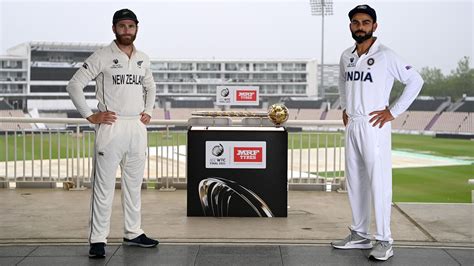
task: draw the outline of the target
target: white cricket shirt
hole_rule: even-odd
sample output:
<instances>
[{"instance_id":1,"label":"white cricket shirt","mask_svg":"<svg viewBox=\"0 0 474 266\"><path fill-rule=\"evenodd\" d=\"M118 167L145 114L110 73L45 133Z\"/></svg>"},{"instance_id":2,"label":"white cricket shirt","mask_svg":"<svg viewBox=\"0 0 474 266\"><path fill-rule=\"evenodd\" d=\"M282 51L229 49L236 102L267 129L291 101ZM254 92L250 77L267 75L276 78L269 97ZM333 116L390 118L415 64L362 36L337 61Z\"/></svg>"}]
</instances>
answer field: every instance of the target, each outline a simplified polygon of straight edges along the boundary
<instances>
[{"instance_id":1,"label":"white cricket shirt","mask_svg":"<svg viewBox=\"0 0 474 266\"><path fill-rule=\"evenodd\" d=\"M342 54L340 60L340 74L339 87L341 99L341 107L350 116L368 116L371 112L385 109L389 104L390 93L395 79L406 85L402 94L396 101L390 110L391 114L396 117L408 109L419 93L423 84L423 80L417 71L411 66L403 62L393 51L376 40L367 52L363 54L359 57L355 45L345 50Z\"/></svg>"},{"instance_id":2,"label":"white cricket shirt","mask_svg":"<svg viewBox=\"0 0 474 266\"><path fill-rule=\"evenodd\" d=\"M86 59L83 65L74 75L68 84L67 89L75 106L81 115L86 118L93 114L92 110L87 106L83 90L91 80L96 80L96 97L98 101L98 107L99 111L110 111L114 112L119 116L138 116L141 112L145 112L151 116L156 96L156 86L150 68L150 62L148 56L134 47L133 52L130 58L122 51L118 47L113 40L111 44L94 52L90 57Z\"/></svg>"}]
</instances>

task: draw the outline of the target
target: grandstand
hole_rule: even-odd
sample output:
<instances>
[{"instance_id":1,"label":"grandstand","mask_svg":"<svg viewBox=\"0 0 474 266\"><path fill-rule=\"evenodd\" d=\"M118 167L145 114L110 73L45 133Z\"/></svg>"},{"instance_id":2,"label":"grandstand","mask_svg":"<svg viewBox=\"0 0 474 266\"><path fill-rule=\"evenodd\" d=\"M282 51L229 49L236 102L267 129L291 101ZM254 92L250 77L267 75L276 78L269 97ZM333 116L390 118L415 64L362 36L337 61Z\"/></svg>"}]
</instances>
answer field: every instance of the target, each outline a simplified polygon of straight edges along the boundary
<instances>
[{"instance_id":1,"label":"grandstand","mask_svg":"<svg viewBox=\"0 0 474 266\"><path fill-rule=\"evenodd\" d=\"M438 119L431 129L431 131L443 133L472 133L472 122L470 128L469 121L470 117L472 117L472 113L460 112L443 112ZM471 130L471 132L468 131Z\"/></svg>"},{"instance_id":2,"label":"grandstand","mask_svg":"<svg viewBox=\"0 0 474 266\"><path fill-rule=\"evenodd\" d=\"M403 122L401 124L397 124L397 129L402 130L408 130L421 131L425 130L430 123L432 121L436 114L436 112L430 111L407 111L404 116L397 118L395 121L401 122L403 118L404 118Z\"/></svg>"},{"instance_id":3,"label":"grandstand","mask_svg":"<svg viewBox=\"0 0 474 266\"><path fill-rule=\"evenodd\" d=\"M474 97L463 97L461 100L454 104L453 103L453 108L450 109L450 111L457 112L474 112Z\"/></svg>"},{"instance_id":4,"label":"grandstand","mask_svg":"<svg viewBox=\"0 0 474 266\"><path fill-rule=\"evenodd\" d=\"M440 112L445 110L451 103L451 101L449 97L440 97L422 96L418 96L410 106L408 110L411 111L433 111Z\"/></svg>"},{"instance_id":5,"label":"grandstand","mask_svg":"<svg viewBox=\"0 0 474 266\"><path fill-rule=\"evenodd\" d=\"M459 132L464 132L472 134L474 134L474 113L470 112L466 118L461 124L459 128Z\"/></svg>"},{"instance_id":6,"label":"grandstand","mask_svg":"<svg viewBox=\"0 0 474 266\"><path fill-rule=\"evenodd\" d=\"M403 112L405 113L400 114L396 119L391 122L392 124L392 130L401 130L408 116L408 112Z\"/></svg>"},{"instance_id":7,"label":"grandstand","mask_svg":"<svg viewBox=\"0 0 474 266\"><path fill-rule=\"evenodd\" d=\"M329 109L325 117L325 120L341 120L342 118L342 110L338 109L338 110L331 109L330 111Z\"/></svg>"},{"instance_id":8,"label":"grandstand","mask_svg":"<svg viewBox=\"0 0 474 266\"><path fill-rule=\"evenodd\" d=\"M6 123L0 122L0 131L5 131L16 130L18 131L31 129L33 128L31 124L29 123ZM21 118L26 117L28 116L25 116L22 110L0 110L0 117L16 117Z\"/></svg>"},{"instance_id":9,"label":"grandstand","mask_svg":"<svg viewBox=\"0 0 474 266\"><path fill-rule=\"evenodd\" d=\"M312 109L300 108L302 109L298 109L298 114L297 112L295 120L320 120L323 113L323 109Z\"/></svg>"},{"instance_id":10,"label":"grandstand","mask_svg":"<svg viewBox=\"0 0 474 266\"><path fill-rule=\"evenodd\" d=\"M327 105L327 100L325 99L313 98L315 99L307 98L298 98L290 97L288 98L283 100L283 102L287 108L309 109L324 109Z\"/></svg>"}]
</instances>

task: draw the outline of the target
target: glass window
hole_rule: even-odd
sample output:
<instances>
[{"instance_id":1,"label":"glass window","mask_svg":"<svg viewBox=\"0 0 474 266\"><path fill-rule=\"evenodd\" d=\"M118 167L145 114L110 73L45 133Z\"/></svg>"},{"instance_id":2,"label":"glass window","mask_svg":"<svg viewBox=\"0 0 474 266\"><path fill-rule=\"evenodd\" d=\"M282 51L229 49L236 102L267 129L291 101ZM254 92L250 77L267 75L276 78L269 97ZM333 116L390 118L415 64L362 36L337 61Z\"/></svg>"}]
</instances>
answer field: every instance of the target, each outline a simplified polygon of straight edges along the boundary
<instances>
[{"instance_id":1,"label":"glass window","mask_svg":"<svg viewBox=\"0 0 474 266\"><path fill-rule=\"evenodd\" d=\"M295 89L295 93L298 94L305 94L306 92L306 86L302 85L297 85Z\"/></svg>"},{"instance_id":2,"label":"glass window","mask_svg":"<svg viewBox=\"0 0 474 266\"><path fill-rule=\"evenodd\" d=\"M296 63L296 70L299 71L306 71L306 63Z\"/></svg>"},{"instance_id":3,"label":"glass window","mask_svg":"<svg viewBox=\"0 0 474 266\"><path fill-rule=\"evenodd\" d=\"M282 70L285 71L293 71L294 69L294 67L292 63L282 63Z\"/></svg>"},{"instance_id":4,"label":"glass window","mask_svg":"<svg viewBox=\"0 0 474 266\"><path fill-rule=\"evenodd\" d=\"M163 62L154 62L152 63L151 64L151 69L156 70L167 70L167 64Z\"/></svg>"},{"instance_id":5,"label":"glass window","mask_svg":"<svg viewBox=\"0 0 474 266\"><path fill-rule=\"evenodd\" d=\"M225 70L228 71L234 71L238 70L237 64L233 63L226 63L225 66Z\"/></svg>"},{"instance_id":6,"label":"glass window","mask_svg":"<svg viewBox=\"0 0 474 266\"><path fill-rule=\"evenodd\" d=\"M181 63L180 66L180 70L186 71L190 71L194 69L193 68L192 63Z\"/></svg>"}]
</instances>

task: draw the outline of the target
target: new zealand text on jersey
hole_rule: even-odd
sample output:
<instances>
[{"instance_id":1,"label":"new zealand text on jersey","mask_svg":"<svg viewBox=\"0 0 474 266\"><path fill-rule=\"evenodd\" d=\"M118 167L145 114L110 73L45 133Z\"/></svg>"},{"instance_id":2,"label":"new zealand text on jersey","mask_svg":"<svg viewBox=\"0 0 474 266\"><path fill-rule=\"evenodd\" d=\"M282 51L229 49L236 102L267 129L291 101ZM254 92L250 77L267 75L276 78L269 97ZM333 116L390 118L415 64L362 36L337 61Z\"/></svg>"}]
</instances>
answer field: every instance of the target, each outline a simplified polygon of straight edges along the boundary
<instances>
[{"instance_id":1,"label":"new zealand text on jersey","mask_svg":"<svg viewBox=\"0 0 474 266\"><path fill-rule=\"evenodd\" d=\"M113 85L131 84L134 85L142 85L144 77L144 76L132 74L123 74L121 75L113 75L112 77L113 81Z\"/></svg>"},{"instance_id":2,"label":"new zealand text on jersey","mask_svg":"<svg viewBox=\"0 0 474 266\"><path fill-rule=\"evenodd\" d=\"M362 71L363 72L355 71L349 71L345 73L346 77L346 81L357 81L359 80L364 82L366 81L370 81L372 84L373 82L372 77L370 72L365 73Z\"/></svg>"}]
</instances>

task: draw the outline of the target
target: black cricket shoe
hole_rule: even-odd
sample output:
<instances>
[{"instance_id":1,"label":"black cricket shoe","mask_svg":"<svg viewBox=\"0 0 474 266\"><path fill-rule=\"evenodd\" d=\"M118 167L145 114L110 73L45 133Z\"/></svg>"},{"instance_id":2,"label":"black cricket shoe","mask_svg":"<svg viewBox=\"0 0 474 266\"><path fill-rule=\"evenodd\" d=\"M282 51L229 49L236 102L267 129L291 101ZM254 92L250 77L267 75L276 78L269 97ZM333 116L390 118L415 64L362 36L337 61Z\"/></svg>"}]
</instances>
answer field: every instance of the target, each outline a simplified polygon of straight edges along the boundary
<instances>
[{"instance_id":1,"label":"black cricket shoe","mask_svg":"<svg viewBox=\"0 0 474 266\"><path fill-rule=\"evenodd\" d=\"M159 244L159 241L149 238L144 234L142 234L137 237L133 239L130 240L130 239L123 238L123 244L126 245L133 246L137 246L145 248L149 248L154 247Z\"/></svg>"},{"instance_id":2,"label":"black cricket shoe","mask_svg":"<svg viewBox=\"0 0 474 266\"><path fill-rule=\"evenodd\" d=\"M90 246L89 254L89 258L105 258L105 243L100 242L98 243L91 243Z\"/></svg>"}]
</instances>

